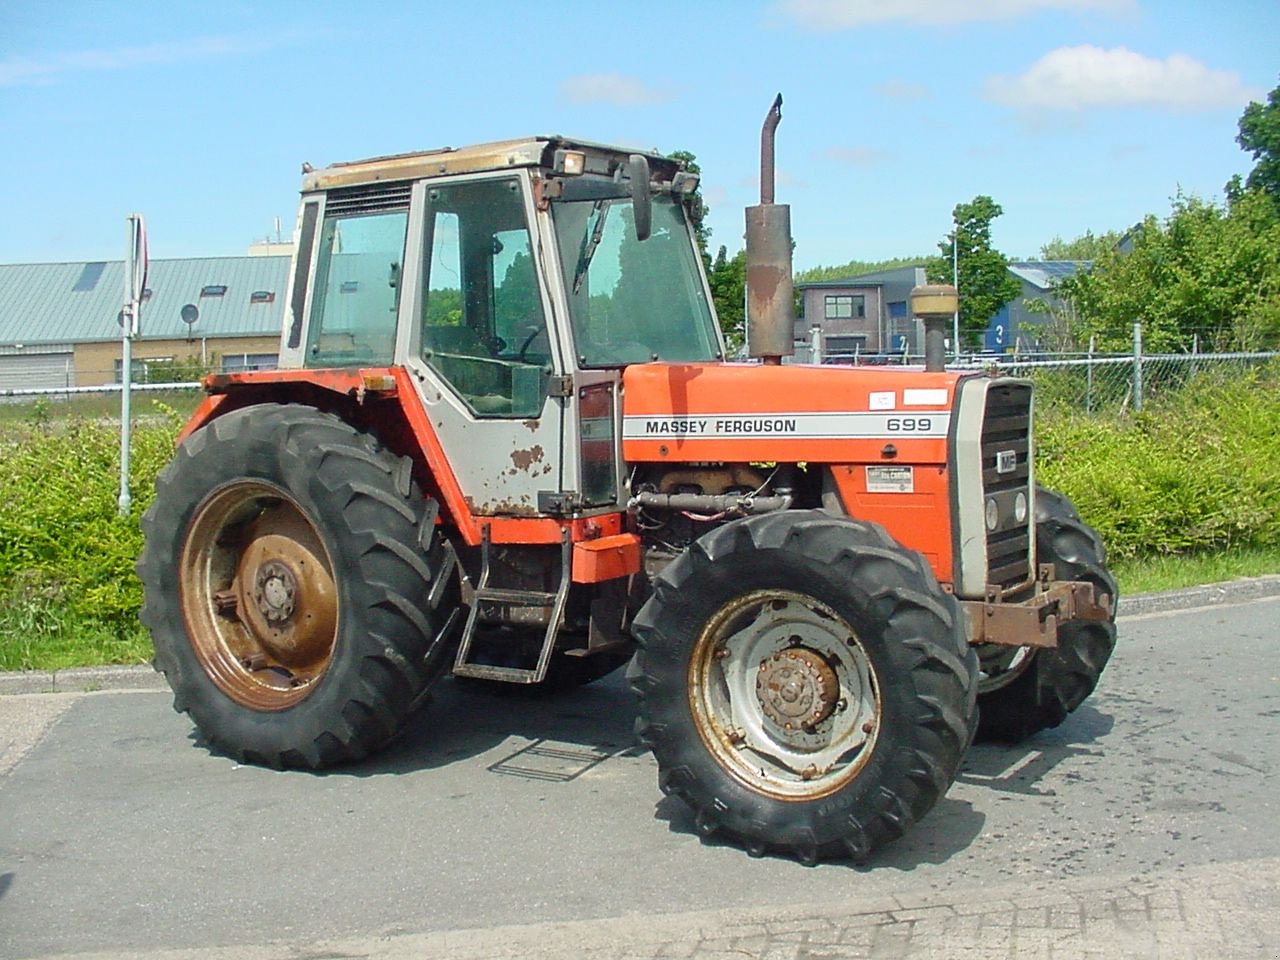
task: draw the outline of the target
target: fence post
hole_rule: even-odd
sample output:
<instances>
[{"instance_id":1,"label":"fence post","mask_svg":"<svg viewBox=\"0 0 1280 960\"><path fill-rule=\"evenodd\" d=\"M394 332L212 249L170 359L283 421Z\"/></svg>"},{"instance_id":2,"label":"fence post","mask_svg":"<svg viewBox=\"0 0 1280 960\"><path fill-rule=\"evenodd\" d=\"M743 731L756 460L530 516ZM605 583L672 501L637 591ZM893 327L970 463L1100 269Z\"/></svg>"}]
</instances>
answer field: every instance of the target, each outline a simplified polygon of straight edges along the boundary
<instances>
[{"instance_id":1,"label":"fence post","mask_svg":"<svg viewBox=\"0 0 1280 960\"><path fill-rule=\"evenodd\" d=\"M1093 376L1094 367L1093 363L1095 348L1096 336L1091 334L1089 342L1086 367L1086 412L1092 414Z\"/></svg>"},{"instance_id":2,"label":"fence post","mask_svg":"<svg viewBox=\"0 0 1280 960\"><path fill-rule=\"evenodd\" d=\"M1142 325L1140 321L1134 323L1133 344L1134 357L1133 376L1133 395L1135 412L1141 412L1143 401L1142 361Z\"/></svg>"}]
</instances>

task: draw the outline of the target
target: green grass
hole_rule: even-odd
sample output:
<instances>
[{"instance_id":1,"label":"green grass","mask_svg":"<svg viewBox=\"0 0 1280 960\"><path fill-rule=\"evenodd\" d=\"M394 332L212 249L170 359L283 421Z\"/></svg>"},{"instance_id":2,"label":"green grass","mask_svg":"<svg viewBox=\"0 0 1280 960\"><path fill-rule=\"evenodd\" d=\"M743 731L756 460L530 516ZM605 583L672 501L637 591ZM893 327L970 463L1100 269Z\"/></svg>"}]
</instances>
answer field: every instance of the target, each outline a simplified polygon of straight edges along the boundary
<instances>
[{"instance_id":1,"label":"green grass","mask_svg":"<svg viewBox=\"0 0 1280 960\"><path fill-rule=\"evenodd\" d=\"M1244 578L1280 573L1280 548L1242 548L1211 554L1182 557L1159 556L1121 561L1113 565L1112 570L1117 579L1122 596L1165 591Z\"/></svg>"},{"instance_id":2,"label":"green grass","mask_svg":"<svg viewBox=\"0 0 1280 960\"><path fill-rule=\"evenodd\" d=\"M117 391L109 393L80 394L14 398L0 402L0 424L29 424L35 422L55 423L77 418L94 420L102 418L120 420L121 397ZM132 416L145 416L155 409L151 401L158 401L172 408L185 419L193 412L206 395L202 390L182 390L134 391L131 398Z\"/></svg>"},{"instance_id":3,"label":"green grass","mask_svg":"<svg viewBox=\"0 0 1280 960\"><path fill-rule=\"evenodd\" d=\"M122 638L112 629L95 620L77 616L62 605L34 603L27 605L13 605L0 610L0 670L57 670L70 667L144 663L150 660L152 653L149 636L139 623Z\"/></svg>"}]
</instances>

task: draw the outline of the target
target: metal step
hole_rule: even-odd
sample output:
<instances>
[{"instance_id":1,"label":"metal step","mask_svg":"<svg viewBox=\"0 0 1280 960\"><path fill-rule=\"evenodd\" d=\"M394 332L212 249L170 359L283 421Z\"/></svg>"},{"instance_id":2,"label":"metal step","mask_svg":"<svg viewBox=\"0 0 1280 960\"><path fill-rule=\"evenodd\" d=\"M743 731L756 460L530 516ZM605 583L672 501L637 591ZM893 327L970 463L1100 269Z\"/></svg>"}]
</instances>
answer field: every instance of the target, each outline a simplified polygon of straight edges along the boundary
<instances>
[{"instance_id":1,"label":"metal step","mask_svg":"<svg viewBox=\"0 0 1280 960\"><path fill-rule=\"evenodd\" d=\"M558 597L556 593L485 587L474 592L474 601L483 601L512 606L552 606Z\"/></svg>"},{"instance_id":2,"label":"metal step","mask_svg":"<svg viewBox=\"0 0 1280 960\"><path fill-rule=\"evenodd\" d=\"M481 549L481 574L472 599L470 610L452 672L457 676L527 684L538 683L544 679L562 621L571 580L572 544L569 527L562 530L560 583L555 593L489 586L490 571L490 538L489 525L482 526ZM536 665L531 669L469 662L469 658L484 606L491 612L495 607L521 608L550 606L551 611Z\"/></svg>"}]
</instances>

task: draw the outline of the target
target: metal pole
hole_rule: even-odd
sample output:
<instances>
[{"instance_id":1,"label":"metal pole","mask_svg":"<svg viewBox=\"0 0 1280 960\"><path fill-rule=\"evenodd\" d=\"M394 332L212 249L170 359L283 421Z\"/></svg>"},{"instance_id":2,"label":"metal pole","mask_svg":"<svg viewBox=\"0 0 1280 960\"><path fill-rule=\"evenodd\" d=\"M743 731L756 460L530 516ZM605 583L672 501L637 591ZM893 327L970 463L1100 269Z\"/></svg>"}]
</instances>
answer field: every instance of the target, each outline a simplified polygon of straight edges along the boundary
<instances>
[{"instance_id":1,"label":"metal pole","mask_svg":"<svg viewBox=\"0 0 1280 960\"><path fill-rule=\"evenodd\" d=\"M958 280L958 226L953 225L953 284L958 295L960 291ZM956 361L959 362L960 342L960 336L958 304L957 298L957 309L953 315L953 355Z\"/></svg>"},{"instance_id":2,"label":"metal pole","mask_svg":"<svg viewBox=\"0 0 1280 960\"><path fill-rule=\"evenodd\" d=\"M1093 385L1093 362L1095 347L1096 337L1091 334L1089 343L1086 367L1086 413L1092 413Z\"/></svg>"},{"instance_id":3,"label":"metal pole","mask_svg":"<svg viewBox=\"0 0 1280 960\"><path fill-rule=\"evenodd\" d=\"M129 515L131 504L129 481L131 424L132 340L140 330L140 313L146 278L147 258L145 232L141 214L131 214L126 218L127 226L126 253L124 268L122 324L122 360L120 490L118 500L118 512L121 517Z\"/></svg>"},{"instance_id":4,"label":"metal pole","mask_svg":"<svg viewBox=\"0 0 1280 960\"><path fill-rule=\"evenodd\" d=\"M129 466L131 421L131 375L132 367L131 334L133 318L131 296L132 259L132 224L130 224L128 252L126 257L124 273L125 301L122 329L122 369L121 414L120 481L118 501L118 513L122 518L130 513L131 499L129 487Z\"/></svg>"},{"instance_id":5,"label":"metal pole","mask_svg":"<svg viewBox=\"0 0 1280 960\"><path fill-rule=\"evenodd\" d=\"M1141 322L1134 322L1133 342L1134 358L1133 383L1134 405L1135 412L1141 412L1143 401L1142 366L1142 327Z\"/></svg>"}]
</instances>

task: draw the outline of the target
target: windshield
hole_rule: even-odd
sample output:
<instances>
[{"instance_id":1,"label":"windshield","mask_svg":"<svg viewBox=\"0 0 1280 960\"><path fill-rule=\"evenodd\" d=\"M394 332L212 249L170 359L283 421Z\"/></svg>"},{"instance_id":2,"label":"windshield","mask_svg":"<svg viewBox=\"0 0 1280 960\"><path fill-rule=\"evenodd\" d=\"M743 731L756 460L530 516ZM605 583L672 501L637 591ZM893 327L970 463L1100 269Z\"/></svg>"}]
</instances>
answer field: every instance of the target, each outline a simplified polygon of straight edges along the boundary
<instances>
[{"instance_id":1,"label":"windshield","mask_svg":"<svg viewBox=\"0 0 1280 960\"><path fill-rule=\"evenodd\" d=\"M652 360L675 361L708 361L720 358L719 343L682 208L668 196L654 196L652 235L643 242L636 241L631 201L623 199L554 203L553 208L563 275L570 306L575 348L581 367L605 367Z\"/></svg>"}]
</instances>

